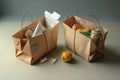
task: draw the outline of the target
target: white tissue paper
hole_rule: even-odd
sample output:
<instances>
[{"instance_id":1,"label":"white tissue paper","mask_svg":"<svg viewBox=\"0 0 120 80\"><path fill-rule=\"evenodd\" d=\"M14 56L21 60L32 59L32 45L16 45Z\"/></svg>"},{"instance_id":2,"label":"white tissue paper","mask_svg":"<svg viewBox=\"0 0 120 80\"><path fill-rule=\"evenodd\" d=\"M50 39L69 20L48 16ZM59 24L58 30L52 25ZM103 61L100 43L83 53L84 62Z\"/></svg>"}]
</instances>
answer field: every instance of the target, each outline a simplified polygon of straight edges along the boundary
<instances>
[{"instance_id":1,"label":"white tissue paper","mask_svg":"<svg viewBox=\"0 0 120 80\"><path fill-rule=\"evenodd\" d=\"M61 15L54 11L55 12L51 13L47 11L44 12L46 23L46 27L49 28L54 27L58 22L59 24L59 20L58 20L61 16Z\"/></svg>"},{"instance_id":2,"label":"white tissue paper","mask_svg":"<svg viewBox=\"0 0 120 80\"><path fill-rule=\"evenodd\" d=\"M54 11L52 14L50 12L46 11L44 13L46 22L46 26L48 29L53 27L58 23L59 23L58 19L62 16L61 15ZM38 23L36 27L32 36L33 37L37 36L42 35L43 30L42 25L39 20Z\"/></svg>"},{"instance_id":3,"label":"white tissue paper","mask_svg":"<svg viewBox=\"0 0 120 80\"><path fill-rule=\"evenodd\" d=\"M40 21L38 21L38 23L36 27L32 36L33 37L41 35L43 31L42 27L40 23Z\"/></svg>"}]
</instances>

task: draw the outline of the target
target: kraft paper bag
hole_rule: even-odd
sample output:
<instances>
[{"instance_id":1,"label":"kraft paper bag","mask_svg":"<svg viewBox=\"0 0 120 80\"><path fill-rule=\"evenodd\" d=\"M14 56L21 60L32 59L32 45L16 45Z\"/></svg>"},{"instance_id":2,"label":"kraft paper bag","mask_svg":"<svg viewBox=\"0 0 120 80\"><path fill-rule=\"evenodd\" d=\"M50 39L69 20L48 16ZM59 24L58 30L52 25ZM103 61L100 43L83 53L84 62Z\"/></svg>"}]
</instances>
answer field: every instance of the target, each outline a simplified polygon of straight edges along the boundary
<instances>
[{"instance_id":1,"label":"kraft paper bag","mask_svg":"<svg viewBox=\"0 0 120 80\"><path fill-rule=\"evenodd\" d=\"M94 61L94 60L99 58L103 56L104 54L104 47L105 41L108 31L107 29L101 26L98 27L98 25L94 23L89 21L76 16L73 16L64 21L63 25L64 29L64 34L66 47L70 49L74 52L79 56L83 58L84 59L89 62ZM75 23L79 23L82 26L90 28L90 29L99 28L102 35L102 37L101 35L97 44L90 38L80 33L75 30L72 29L72 27Z\"/></svg>"},{"instance_id":2,"label":"kraft paper bag","mask_svg":"<svg viewBox=\"0 0 120 80\"><path fill-rule=\"evenodd\" d=\"M53 27L48 30L44 30L42 34L38 36L33 37L26 39L25 38L24 34L27 29L30 28L35 28L37 25L38 21L40 21L40 22L43 28L44 27L45 29L46 24L45 17L41 18L41 19L37 21L35 21L28 25L23 28L12 36L13 38L14 43L15 47L15 49L16 57L17 57L22 60L30 64L32 64L38 60L42 57L46 55L49 52L57 47L58 31L59 23L57 24Z\"/></svg>"}]
</instances>

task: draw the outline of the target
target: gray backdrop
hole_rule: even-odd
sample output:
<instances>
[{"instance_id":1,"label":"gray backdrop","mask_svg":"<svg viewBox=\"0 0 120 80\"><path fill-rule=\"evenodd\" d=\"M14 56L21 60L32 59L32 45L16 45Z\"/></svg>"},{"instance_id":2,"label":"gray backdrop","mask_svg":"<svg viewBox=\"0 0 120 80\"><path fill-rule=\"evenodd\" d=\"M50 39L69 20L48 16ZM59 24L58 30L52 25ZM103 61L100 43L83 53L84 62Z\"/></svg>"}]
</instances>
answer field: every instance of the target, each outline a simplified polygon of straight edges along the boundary
<instances>
[{"instance_id":1,"label":"gray backdrop","mask_svg":"<svg viewBox=\"0 0 120 80\"><path fill-rule=\"evenodd\" d=\"M84 18L89 15L92 14L96 16L101 20L99 21L120 21L120 0L0 0L0 20L21 20L21 17L26 13L30 13L36 18L42 17L45 10L47 10L51 12L55 10L56 11L62 15L61 20L64 20L66 16L76 15L81 17Z\"/></svg>"}]
</instances>

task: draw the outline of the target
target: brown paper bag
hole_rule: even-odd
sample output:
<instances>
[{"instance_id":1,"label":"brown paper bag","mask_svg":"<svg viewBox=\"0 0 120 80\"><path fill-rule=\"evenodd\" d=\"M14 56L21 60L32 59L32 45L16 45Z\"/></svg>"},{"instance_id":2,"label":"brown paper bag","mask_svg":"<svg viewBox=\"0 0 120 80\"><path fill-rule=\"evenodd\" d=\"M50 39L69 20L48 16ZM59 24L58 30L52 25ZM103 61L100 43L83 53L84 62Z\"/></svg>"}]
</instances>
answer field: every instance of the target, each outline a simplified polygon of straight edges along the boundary
<instances>
[{"instance_id":1,"label":"brown paper bag","mask_svg":"<svg viewBox=\"0 0 120 80\"><path fill-rule=\"evenodd\" d=\"M24 34L27 29L30 28L35 28L38 22L39 21L35 21L30 24L26 26L22 29L16 33L12 36L13 38L13 39L15 46L16 57L17 57L26 62L30 64L32 64L39 59L44 56L49 52L57 47L58 31L58 29L59 23L54 26L54 27L48 30L45 30L42 35L37 36L26 39L25 38ZM46 17L44 17L40 19L41 24L44 26L46 25L45 18Z\"/></svg>"},{"instance_id":2,"label":"brown paper bag","mask_svg":"<svg viewBox=\"0 0 120 80\"><path fill-rule=\"evenodd\" d=\"M108 32L109 31L101 26L97 27L99 26L97 25L96 24L89 21L76 16L73 16L69 18L70 19L65 20L63 24L64 28L65 43L67 48L71 49L71 50L84 59L89 62L101 57L102 56L104 55L104 43ZM86 36L80 33L76 32L76 30L73 30L72 27L75 23L78 23L82 26L87 27L91 29L96 28L96 27L99 28L102 35L99 39L98 43L96 45L95 42L90 38L89 38Z\"/></svg>"}]
</instances>

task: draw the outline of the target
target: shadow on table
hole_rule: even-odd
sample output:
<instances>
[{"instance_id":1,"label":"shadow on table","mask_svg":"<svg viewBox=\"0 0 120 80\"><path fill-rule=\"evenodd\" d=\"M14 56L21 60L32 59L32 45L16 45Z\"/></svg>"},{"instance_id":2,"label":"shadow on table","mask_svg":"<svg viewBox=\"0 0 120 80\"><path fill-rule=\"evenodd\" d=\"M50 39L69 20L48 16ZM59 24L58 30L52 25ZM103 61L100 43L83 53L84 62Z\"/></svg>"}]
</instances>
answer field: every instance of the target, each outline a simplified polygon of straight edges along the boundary
<instances>
[{"instance_id":1,"label":"shadow on table","mask_svg":"<svg viewBox=\"0 0 120 80\"><path fill-rule=\"evenodd\" d=\"M120 50L118 50L114 48L108 47L110 48L105 48L105 56L102 58L96 61L95 63L101 63L105 64L116 65L114 64L120 65L120 53L119 52Z\"/></svg>"},{"instance_id":2,"label":"shadow on table","mask_svg":"<svg viewBox=\"0 0 120 80\"><path fill-rule=\"evenodd\" d=\"M69 51L71 50L68 49L63 45L59 45L58 47L50 52L46 55L45 55L48 59L53 58L58 58L56 59L61 60L61 53L68 50ZM68 63L71 64L76 64L77 62L78 61L74 58L72 58L72 60ZM38 61L33 64L35 65L40 64L40 60L38 60ZM71 52L72 52L73 51L71 51Z\"/></svg>"},{"instance_id":3,"label":"shadow on table","mask_svg":"<svg viewBox=\"0 0 120 80\"><path fill-rule=\"evenodd\" d=\"M64 46L62 45L58 45L60 46L57 46L57 48L48 53L47 54L47 55L43 56L48 58L48 59L52 58L56 58L60 59L60 56L63 51L67 50L68 49ZM34 65L39 64L40 64L40 60L38 60L38 61L34 63Z\"/></svg>"},{"instance_id":4,"label":"shadow on table","mask_svg":"<svg viewBox=\"0 0 120 80\"><path fill-rule=\"evenodd\" d=\"M75 58L71 58L73 59L68 63L73 64L77 64L78 62Z\"/></svg>"},{"instance_id":5,"label":"shadow on table","mask_svg":"<svg viewBox=\"0 0 120 80\"><path fill-rule=\"evenodd\" d=\"M91 63L100 64L98 63L106 64L115 65L119 65L120 67L120 55L119 50L111 47L107 47L106 49L105 47L105 53L104 51L105 55L105 56L97 60L96 60L93 62ZM48 53L49 54L45 56L48 56L46 57L50 59L51 58L58 58L58 60L62 60L60 58L62 52L67 51L65 50L71 51L68 49L63 45L59 45L57 48L52 51ZM76 60L77 59L73 57L71 61L68 63L72 64L76 64L79 62ZM39 64L39 62L38 60L35 64L35 65L38 64Z\"/></svg>"},{"instance_id":6,"label":"shadow on table","mask_svg":"<svg viewBox=\"0 0 120 80\"><path fill-rule=\"evenodd\" d=\"M67 49L64 45L60 45L58 46L57 47L57 48L48 53L47 57L50 58L55 58L53 57L57 58L60 58L60 56L62 52L67 50Z\"/></svg>"},{"instance_id":7,"label":"shadow on table","mask_svg":"<svg viewBox=\"0 0 120 80\"><path fill-rule=\"evenodd\" d=\"M72 52L73 53L70 49L67 49L66 46L62 45L59 45L56 49L51 52L49 52L51 53L47 55L49 59L50 58L54 58L54 57L59 59L60 61L61 59L60 58L62 53L62 52L67 51L67 50ZM78 61L73 57L71 61L67 63L72 64L76 64ZM71 54L73 55L75 54Z\"/></svg>"}]
</instances>

